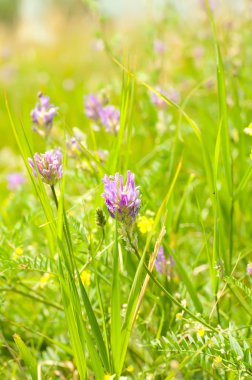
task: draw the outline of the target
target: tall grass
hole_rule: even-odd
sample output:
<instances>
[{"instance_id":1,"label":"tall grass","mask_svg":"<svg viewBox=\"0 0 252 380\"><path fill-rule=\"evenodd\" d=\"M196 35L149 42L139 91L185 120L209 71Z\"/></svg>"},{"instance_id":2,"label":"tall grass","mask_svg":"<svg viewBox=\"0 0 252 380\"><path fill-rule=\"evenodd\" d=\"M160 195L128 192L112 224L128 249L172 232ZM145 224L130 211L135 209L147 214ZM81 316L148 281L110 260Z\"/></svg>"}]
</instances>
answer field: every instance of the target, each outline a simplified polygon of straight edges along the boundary
<instances>
[{"instance_id":1,"label":"tall grass","mask_svg":"<svg viewBox=\"0 0 252 380\"><path fill-rule=\"evenodd\" d=\"M87 128L88 145L81 144L82 154L79 163L88 165L86 171L67 155L65 140L71 129L60 117L61 131L46 142L38 143L47 147L60 145L63 152L63 178L56 186L45 186L37 169L35 178L27 161L37 151L37 142L30 130L30 125L18 119L8 93L4 96L6 113L33 190L33 196L23 193L24 199L18 198L20 210L24 201L27 213L21 225L16 222L17 214L13 218L13 231L9 231L2 225L1 274L4 281L0 289L5 296L24 297L30 309L34 302L34 314L38 319L38 328L32 314L30 324L23 323L11 302L4 308L1 339L9 357L9 370L3 363L0 373L34 379L56 376L57 371L47 370L45 366L62 367L61 374L67 378L94 379L121 378L126 375L128 379L217 378L233 379L251 377L252 363L250 346L251 324L250 302L251 298L250 282L245 276L245 267L251 254L250 241L250 211L249 207L252 167L248 160L247 146L240 126L233 126L230 120L240 123L239 113L242 109L236 82L226 67L223 42L218 37L219 32L209 5L206 0L208 21L203 25L212 31L211 43L215 50L211 78L216 72L216 90L209 100L209 110L214 100L215 114L209 116L209 123L202 115L202 108L208 106L198 95L208 80L202 78L183 94L183 100L178 104L158 90L153 80L155 73L143 80L143 74L120 57L104 34L106 58L121 81L121 88L115 100L120 104L120 127L117 134L109 135L104 131L94 132L90 124ZM101 197L103 174L125 173L132 169L141 188L142 205L140 213L152 221L146 235L140 231L139 218L130 231L108 214ZM168 106L164 112L170 115L165 133L157 129L158 114L149 100L150 92L155 94ZM161 245L174 262L166 276L157 272L155 265ZM42 273L53 274L54 289L30 285ZM21 245L31 252L14 259L9 249ZM95 224L95 211L98 206L106 215L106 225ZM99 159L98 146L106 147L109 155L104 163ZM231 85L234 96L233 110L228 107L228 96ZM91 286L83 280L82 275L88 269L91 273ZM20 244L20 231L25 231L24 243ZM7 212L2 214L3 224L8 222ZM27 304L20 306L23 314ZM162 77L162 65L157 70Z\"/></svg>"}]
</instances>

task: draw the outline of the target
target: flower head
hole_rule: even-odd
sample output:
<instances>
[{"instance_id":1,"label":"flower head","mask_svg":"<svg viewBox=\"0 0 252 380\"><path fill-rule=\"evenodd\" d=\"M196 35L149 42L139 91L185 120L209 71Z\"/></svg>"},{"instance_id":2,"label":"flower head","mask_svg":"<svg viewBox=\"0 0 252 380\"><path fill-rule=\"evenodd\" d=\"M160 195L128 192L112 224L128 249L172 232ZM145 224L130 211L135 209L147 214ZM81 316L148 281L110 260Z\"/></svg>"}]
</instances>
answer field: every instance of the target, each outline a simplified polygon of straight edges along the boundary
<instances>
[{"instance_id":1,"label":"flower head","mask_svg":"<svg viewBox=\"0 0 252 380\"><path fill-rule=\"evenodd\" d=\"M91 282L91 272L88 270L83 270L80 276L81 280L84 286L85 285L90 286Z\"/></svg>"},{"instance_id":2,"label":"flower head","mask_svg":"<svg viewBox=\"0 0 252 380\"><path fill-rule=\"evenodd\" d=\"M248 263L247 266L247 274L250 276L252 276L252 263Z\"/></svg>"},{"instance_id":3,"label":"flower head","mask_svg":"<svg viewBox=\"0 0 252 380\"><path fill-rule=\"evenodd\" d=\"M68 134L66 140L66 142L67 152L70 157L76 157L80 156L83 152L82 146L86 147L86 135L76 127L73 128L74 135L71 138Z\"/></svg>"},{"instance_id":4,"label":"flower head","mask_svg":"<svg viewBox=\"0 0 252 380\"><path fill-rule=\"evenodd\" d=\"M168 260L165 255L164 248L163 246L160 246L156 259L155 264L156 270L160 273L169 277L171 277L169 272L170 272L171 267L175 265L174 260L170 254Z\"/></svg>"},{"instance_id":5,"label":"flower head","mask_svg":"<svg viewBox=\"0 0 252 380\"><path fill-rule=\"evenodd\" d=\"M140 216L137 221L137 226L142 234L145 234L151 230L154 224L154 219L152 217L148 217L144 215L142 216Z\"/></svg>"},{"instance_id":6,"label":"flower head","mask_svg":"<svg viewBox=\"0 0 252 380\"><path fill-rule=\"evenodd\" d=\"M52 127L53 119L55 117L58 108L51 104L50 103L50 99L49 97L44 95L40 92L38 95L39 100L35 107L31 112L31 117L34 124L33 126L33 130L43 136L47 136L50 131Z\"/></svg>"},{"instance_id":7,"label":"flower head","mask_svg":"<svg viewBox=\"0 0 252 380\"><path fill-rule=\"evenodd\" d=\"M24 251L23 252L23 248L19 247L17 247L14 252L13 257L14 260L16 260L22 256Z\"/></svg>"},{"instance_id":8,"label":"flower head","mask_svg":"<svg viewBox=\"0 0 252 380\"><path fill-rule=\"evenodd\" d=\"M139 192L139 186L135 186L134 174L129 171L128 170L127 175L126 185L123 184L123 176L116 172L115 176L109 176L105 175L103 179L104 187L104 192L102 196L105 200L106 205L111 216L115 218L129 226L135 222L136 215L139 211L141 202Z\"/></svg>"},{"instance_id":9,"label":"flower head","mask_svg":"<svg viewBox=\"0 0 252 380\"><path fill-rule=\"evenodd\" d=\"M35 153L34 157L33 159L29 158L28 161L31 168L35 177L38 175L36 171L35 166L36 164L37 169L41 176L43 182L52 186L56 184L58 180L62 178L62 155L58 148L54 150L51 150L42 154Z\"/></svg>"},{"instance_id":10,"label":"flower head","mask_svg":"<svg viewBox=\"0 0 252 380\"><path fill-rule=\"evenodd\" d=\"M8 186L9 190L13 191L17 190L20 186L24 184L25 180L22 174L23 173L12 173L7 176L7 178Z\"/></svg>"},{"instance_id":11,"label":"flower head","mask_svg":"<svg viewBox=\"0 0 252 380\"><path fill-rule=\"evenodd\" d=\"M100 113L102 109L102 104L96 95L92 94L90 94L84 97L84 99L85 113L88 118L94 121L99 121L100 119Z\"/></svg>"},{"instance_id":12,"label":"flower head","mask_svg":"<svg viewBox=\"0 0 252 380\"><path fill-rule=\"evenodd\" d=\"M107 106L101 109L100 114L101 122L102 124L105 128L107 132L114 133L116 134L118 132L119 128L120 115L120 111L113 106L111 105L109 106Z\"/></svg>"},{"instance_id":13,"label":"flower head","mask_svg":"<svg viewBox=\"0 0 252 380\"><path fill-rule=\"evenodd\" d=\"M40 279L40 288L42 288L42 289L46 286L50 279L54 277L55 276L51 273L44 273L44 274Z\"/></svg>"},{"instance_id":14,"label":"flower head","mask_svg":"<svg viewBox=\"0 0 252 380\"><path fill-rule=\"evenodd\" d=\"M247 126L249 127L244 128L245 135L246 134L250 136L252 136L252 122Z\"/></svg>"},{"instance_id":15,"label":"flower head","mask_svg":"<svg viewBox=\"0 0 252 380\"><path fill-rule=\"evenodd\" d=\"M164 249L163 246L160 246L159 251L158 251L155 263L156 268L158 272L164 274L164 273L166 270L166 258L164 253Z\"/></svg>"},{"instance_id":16,"label":"flower head","mask_svg":"<svg viewBox=\"0 0 252 380\"><path fill-rule=\"evenodd\" d=\"M97 38L93 40L92 39L91 46L94 51L99 52L104 50L104 43L102 39L101 38Z\"/></svg>"},{"instance_id":17,"label":"flower head","mask_svg":"<svg viewBox=\"0 0 252 380\"><path fill-rule=\"evenodd\" d=\"M211 11L214 12L216 9L217 5L217 1L215 0L209 0L209 6ZM200 6L203 8L201 9L207 10L206 2L204 0L200 0Z\"/></svg>"},{"instance_id":18,"label":"flower head","mask_svg":"<svg viewBox=\"0 0 252 380\"><path fill-rule=\"evenodd\" d=\"M156 53L160 54L164 54L166 50L166 48L165 44L162 40L158 39L155 39L153 43L153 49Z\"/></svg>"}]
</instances>

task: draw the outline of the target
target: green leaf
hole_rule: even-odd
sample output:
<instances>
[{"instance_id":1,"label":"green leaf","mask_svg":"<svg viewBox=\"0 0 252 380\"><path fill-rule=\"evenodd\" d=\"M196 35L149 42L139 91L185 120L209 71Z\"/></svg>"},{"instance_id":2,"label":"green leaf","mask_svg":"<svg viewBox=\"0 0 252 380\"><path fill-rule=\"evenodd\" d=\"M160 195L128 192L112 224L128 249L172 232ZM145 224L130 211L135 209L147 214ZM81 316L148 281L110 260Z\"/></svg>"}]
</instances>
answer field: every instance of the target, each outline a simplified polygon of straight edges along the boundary
<instances>
[{"instance_id":1,"label":"green leaf","mask_svg":"<svg viewBox=\"0 0 252 380\"><path fill-rule=\"evenodd\" d=\"M34 380L38 379L37 378L37 361L33 355L30 350L26 345L18 334L14 334L13 337L13 338L21 356L21 357L24 361L26 366L27 366L30 373L33 379Z\"/></svg>"},{"instance_id":2,"label":"green leaf","mask_svg":"<svg viewBox=\"0 0 252 380\"><path fill-rule=\"evenodd\" d=\"M120 363L121 359L121 319L120 288L120 275L119 262L118 241L117 222L116 220L115 237L113 257L113 275L112 292L111 315L111 345L113 361L115 373L119 377L121 373Z\"/></svg>"}]
</instances>

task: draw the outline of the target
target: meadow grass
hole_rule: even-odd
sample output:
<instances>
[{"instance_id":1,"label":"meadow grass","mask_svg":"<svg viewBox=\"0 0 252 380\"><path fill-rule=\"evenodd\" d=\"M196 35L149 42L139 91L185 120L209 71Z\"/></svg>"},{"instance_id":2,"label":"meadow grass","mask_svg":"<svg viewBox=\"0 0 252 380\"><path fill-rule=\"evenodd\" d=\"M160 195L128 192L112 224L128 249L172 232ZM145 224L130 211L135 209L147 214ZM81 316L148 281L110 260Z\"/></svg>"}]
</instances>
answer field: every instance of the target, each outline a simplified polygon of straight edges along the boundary
<instances>
[{"instance_id":1,"label":"meadow grass","mask_svg":"<svg viewBox=\"0 0 252 380\"><path fill-rule=\"evenodd\" d=\"M239 379L248 378L252 376L251 339L252 299L250 274L251 245L250 200L252 167L250 158L251 142L244 131L251 121L251 93L249 63L252 56L247 30L252 20L248 12L245 17L211 11L207 1L205 7L195 19L196 28L171 9L165 10L162 19L141 22L141 28L128 31L126 48L126 37L114 38L118 25L91 12L93 22L103 42L103 51L91 51L92 26L84 38L75 23L64 27L71 31L64 41L51 46L27 45L28 56L20 56L21 46L16 46L8 64L16 65L17 71L4 84L0 107L0 128L3 138L0 142L1 187L0 202L1 217L0 276L1 312L0 323L1 359L0 373L2 379ZM111 216L102 196L104 192L103 177L120 173L125 179L128 170L135 174L135 182L140 188L141 208L129 216L135 201ZM98 94L105 107L112 104L121 112L117 133L87 118L83 104L83 95ZM34 107L38 90L47 95L58 109L49 135L45 138L33 131L30 113ZM60 180L46 184L38 166L31 167L27 158L59 147L62 154L63 175ZM26 181L13 189L8 189L5 176L12 172L21 172ZM164 41L165 48L163 52L152 50L156 37ZM73 147L69 141L77 126L82 134Z\"/></svg>"}]
</instances>

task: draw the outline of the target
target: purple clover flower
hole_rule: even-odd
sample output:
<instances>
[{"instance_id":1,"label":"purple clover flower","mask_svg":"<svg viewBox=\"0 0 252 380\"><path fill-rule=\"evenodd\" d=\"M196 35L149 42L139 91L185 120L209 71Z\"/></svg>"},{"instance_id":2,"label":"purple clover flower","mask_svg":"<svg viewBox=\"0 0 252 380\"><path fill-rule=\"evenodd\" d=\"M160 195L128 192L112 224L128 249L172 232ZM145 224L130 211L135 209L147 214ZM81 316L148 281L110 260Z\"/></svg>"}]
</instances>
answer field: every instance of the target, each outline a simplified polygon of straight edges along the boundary
<instances>
[{"instance_id":1,"label":"purple clover flower","mask_svg":"<svg viewBox=\"0 0 252 380\"><path fill-rule=\"evenodd\" d=\"M97 38L93 40L92 41L91 46L94 51L99 52L104 50L104 43L102 39L101 38Z\"/></svg>"},{"instance_id":2,"label":"purple clover flower","mask_svg":"<svg viewBox=\"0 0 252 380\"><path fill-rule=\"evenodd\" d=\"M209 0L209 5L212 12L215 12L217 5L217 1L215 0ZM203 10L206 10L207 9L206 4L204 0L199 0L200 6L201 6Z\"/></svg>"},{"instance_id":3,"label":"purple clover flower","mask_svg":"<svg viewBox=\"0 0 252 380\"><path fill-rule=\"evenodd\" d=\"M55 116L57 112L58 107L53 106L55 105L50 104L50 99L49 97L44 95L40 92L38 95L39 102L37 103L35 107L31 112L31 117L34 124L33 126L33 130L43 136L47 136L49 133L52 127L53 119Z\"/></svg>"},{"instance_id":4,"label":"purple clover flower","mask_svg":"<svg viewBox=\"0 0 252 380\"><path fill-rule=\"evenodd\" d=\"M100 113L102 110L102 105L100 101L97 96L93 94L90 94L84 97L85 103L85 113L88 118L96 122L100 120Z\"/></svg>"},{"instance_id":5,"label":"purple clover flower","mask_svg":"<svg viewBox=\"0 0 252 380\"><path fill-rule=\"evenodd\" d=\"M155 263L156 270L160 273L163 274L166 272L166 258L164 253L164 249L163 246L160 246L159 251L158 251Z\"/></svg>"},{"instance_id":6,"label":"purple clover flower","mask_svg":"<svg viewBox=\"0 0 252 380\"><path fill-rule=\"evenodd\" d=\"M248 263L247 266L247 274L250 276L252 276L252 263Z\"/></svg>"},{"instance_id":7,"label":"purple clover flower","mask_svg":"<svg viewBox=\"0 0 252 380\"><path fill-rule=\"evenodd\" d=\"M23 173L12 173L7 176L8 188L9 190L14 191L16 190L25 183L25 180L22 174Z\"/></svg>"},{"instance_id":8,"label":"purple clover flower","mask_svg":"<svg viewBox=\"0 0 252 380\"><path fill-rule=\"evenodd\" d=\"M165 53L166 49L165 43L161 40L159 39L155 39L153 43L153 48L155 52L161 55Z\"/></svg>"},{"instance_id":9,"label":"purple clover flower","mask_svg":"<svg viewBox=\"0 0 252 380\"><path fill-rule=\"evenodd\" d=\"M156 269L160 274L164 275L169 276L169 269L175 264L174 260L170 254L168 259L167 259L164 252L164 247L162 246L160 246L156 259L155 264Z\"/></svg>"},{"instance_id":10,"label":"purple clover flower","mask_svg":"<svg viewBox=\"0 0 252 380\"><path fill-rule=\"evenodd\" d=\"M103 108L102 109L100 112L101 123L102 123L106 130L108 132L116 134L117 133L119 129L120 115L120 111L113 106L111 105Z\"/></svg>"},{"instance_id":11,"label":"purple clover flower","mask_svg":"<svg viewBox=\"0 0 252 380\"><path fill-rule=\"evenodd\" d=\"M62 155L59 149L54 149L56 150L51 150L42 154L35 153L35 154L33 159L29 158L28 159L29 164L32 170L34 176L37 177L37 173L35 167L36 164L37 169L41 176L43 182L52 186L56 184L58 180L62 178Z\"/></svg>"},{"instance_id":12,"label":"purple clover flower","mask_svg":"<svg viewBox=\"0 0 252 380\"><path fill-rule=\"evenodd\" d=\"M105 203L111 216L118 219L121 222L128 226L132 225L135 221L136 216L139 211L141 202L139 192L139 186L135 186L135 182L134 175L131 171L127 171L127 178L125 186L123 183L123 176L116 172L115 176L109 176L105 175L103 179L104 187L104 192L101 196L105 199Z\"/></svg>"},{"instance_id":13,"label":"purple clover flower","mask_svg":"<svg viewBox=\"0 0 252 380\"><path fill-rule=\"evenodd\" d=\"M103 126L107 132L116 134L119 129L120 111L112 105L106 105L108 101L106 94L100 94L98 95L90 94L84 97L85 101L85 113L88 118L96 122L96 125L93 125L94 130L99 130Z\"/></svg>"}]
</instances>

